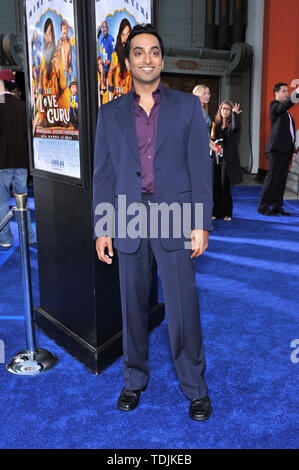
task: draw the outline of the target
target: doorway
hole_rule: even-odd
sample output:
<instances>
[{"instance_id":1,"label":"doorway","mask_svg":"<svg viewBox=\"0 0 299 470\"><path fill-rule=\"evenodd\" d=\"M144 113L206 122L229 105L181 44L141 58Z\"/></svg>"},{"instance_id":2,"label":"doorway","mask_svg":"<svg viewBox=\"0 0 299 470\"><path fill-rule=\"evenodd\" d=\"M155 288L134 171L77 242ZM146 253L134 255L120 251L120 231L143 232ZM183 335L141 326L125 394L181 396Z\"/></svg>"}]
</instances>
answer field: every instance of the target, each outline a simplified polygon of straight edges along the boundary
<instances>
[{"instance_id":1,"label":"doorway","mask_svg":"<svg viewBox=\"0 0 299 470\"><path fill-rule=\"evenodd\" d=\"M212 77L208 76L180 74L162 73L162 81L164 85L172 89L183 91L188 93L192 93L192 91L196 85L201 84L208 86L210 90L211 94L211 98L207 109L206 109L211 119L214 120L218 109L219 97L219 77Z\"/></svg>"}]
</instances>

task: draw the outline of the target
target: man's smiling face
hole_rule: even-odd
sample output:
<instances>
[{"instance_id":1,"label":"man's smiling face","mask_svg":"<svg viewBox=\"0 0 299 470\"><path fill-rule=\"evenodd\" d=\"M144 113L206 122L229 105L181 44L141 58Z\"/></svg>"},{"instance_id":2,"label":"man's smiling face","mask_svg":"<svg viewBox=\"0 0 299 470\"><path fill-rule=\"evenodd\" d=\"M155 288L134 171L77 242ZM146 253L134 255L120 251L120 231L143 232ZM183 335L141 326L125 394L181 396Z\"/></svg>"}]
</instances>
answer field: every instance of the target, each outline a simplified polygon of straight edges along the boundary
<instances>
[{"instance_id":1,"label":"man's smiling face","mask_svg":"<svg viewBox=\"0 0 299 470\"><path fill-rule=\"evenodd\" d=\"M130 47L129 60L126 58L126 65L129 70L131 70L132 76L135 83L146 84L154 83L160 81L160 75L163 69L164 64L158 38L151 34L139 34L132 38Z\"/></svg>"}]
</instances>

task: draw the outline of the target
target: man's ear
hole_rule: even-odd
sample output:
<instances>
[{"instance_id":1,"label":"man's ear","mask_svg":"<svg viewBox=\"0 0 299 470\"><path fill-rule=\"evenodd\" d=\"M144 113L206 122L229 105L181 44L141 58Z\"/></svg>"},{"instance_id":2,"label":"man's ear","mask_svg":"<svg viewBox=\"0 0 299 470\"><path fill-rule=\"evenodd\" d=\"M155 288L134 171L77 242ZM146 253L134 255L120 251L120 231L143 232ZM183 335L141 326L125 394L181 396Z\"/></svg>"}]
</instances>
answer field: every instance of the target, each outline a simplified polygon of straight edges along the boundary
<instances>
[{"instance_id":1,"label":"man's ear","mask_svg":"<svg viewBox=\"0 0 299 470\"><path fill-rule=\"evenodd\" d=\"M125 57L125 62L127 70L130 71L130 64L128 59L126 58Z\"/></svg>"},{"instance_id":2,"label":"man's ear","mask_svg":"<svg viewBox=\"0 0 299 470\"><path fill-rule=\"evenodd\" d=\"M162 61L162 68L161 68L163 71L164 67L164 58Z\"/></svg>"}]
</instances>

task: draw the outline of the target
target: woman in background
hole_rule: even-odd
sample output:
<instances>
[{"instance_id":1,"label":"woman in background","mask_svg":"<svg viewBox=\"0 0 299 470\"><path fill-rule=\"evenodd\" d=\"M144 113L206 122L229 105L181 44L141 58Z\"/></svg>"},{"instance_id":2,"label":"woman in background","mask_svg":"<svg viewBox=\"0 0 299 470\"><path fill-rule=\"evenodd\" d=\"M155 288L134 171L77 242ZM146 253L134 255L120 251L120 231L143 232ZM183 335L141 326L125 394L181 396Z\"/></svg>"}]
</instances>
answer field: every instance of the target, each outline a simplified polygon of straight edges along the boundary
<instances>
[{"instance_id":1,"label":"woman in background","mask_svg":"<svg viewBox=\"0 0 299 470\"><path fill-rule=\"evenodd\" d=\"M192 93L196 96L198 96L201 102L203 113L204 118L206 123L209 134L210 137L210 134L212 122L205 108L208 104L210 100L211 96L211 94L209 88L205 85L199 84L194 88Z\"/></svg>"},{"instance_id":2,"label":"woman in background","mask_svg":"<svg viewBox=\"0 0 299 470\"><path fill-rule=\"evenodd\" d=\"M215 145L213 141L214 135L215 123L211 121L211 118L210 118L206 109L210 101L211 95L209 88L205 85L199 84L194 88L192 93L200 99L202 107L203 114L207 127L210 143L210 148L211 154L212 156L212 151L216 151L217 150Z\"/></svg>"},{"instance_id":3,"label":"woman in background","mask_svg":"<svg viewBox=\"0 0 299 470\"><path fill-rule=\"evenodd\" d=\"M231 185L241 183L243 179L240 163L236 136L236 132L241 128L239 116L241 112L239 103L234 105L229 101L225 99L220 105L215 118L215 135L213 136L215 140L224 139L220 143L221 147L221 151L217 158L213 158L213 194L214 200L213 219L222 218L226 221L232 221L233 203L231 193Z\"/></svg>"}]
</instances>

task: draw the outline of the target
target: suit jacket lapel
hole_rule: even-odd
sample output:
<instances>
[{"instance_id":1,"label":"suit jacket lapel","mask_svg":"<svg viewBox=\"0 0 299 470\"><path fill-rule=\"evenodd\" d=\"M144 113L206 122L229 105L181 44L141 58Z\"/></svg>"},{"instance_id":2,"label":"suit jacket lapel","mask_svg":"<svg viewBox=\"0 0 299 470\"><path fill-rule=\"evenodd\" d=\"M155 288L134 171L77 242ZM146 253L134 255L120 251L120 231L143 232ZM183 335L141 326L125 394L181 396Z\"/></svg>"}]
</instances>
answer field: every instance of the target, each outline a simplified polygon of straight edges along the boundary
<instances>
[{"instance_id":1,"label":"suit jacket lapel","mask_svg":"<svg viewBox=\"0 0 299 470\"><path fill-rule=\"evenodd\" d=\"M177 101L176 97L169 93L168 89L161 84L161 98L158 122L155 144L155 155L158 153L163 143L168 136L169 131L173 128L179 112L177 108ZM125 95L116 108L116 120L134 155L140 164L140 160L134 115L132 92Z\"/></svg>"},{"instance_id":2,"label":"suit jacket lapel","mask_svg":"<svg viewBox=\"0 0 299 470\"><path fill-rule=\"evenodd\" d=\"M139 151L136 131L136 127L135 123L133 105L132 92L125 95L116 108L116 120L119 126L121 131L126 139L128 144L139 163L140 163Z\"/></svg>"},{"instance_id":3,"label":"suit jacket lapel","mask_svg":"<svg viewBox=\"0 0 299 470\"><path fill-rule=\"evenodd\" d=\"M173 128L178 115L179 110L177 108L177 100L175 96L173 96L165 86L161 85L161 98L159 114L155 145L155 155L158 153L163 143L168 136L169 131Z\"/></svg>"}]
</instances>

